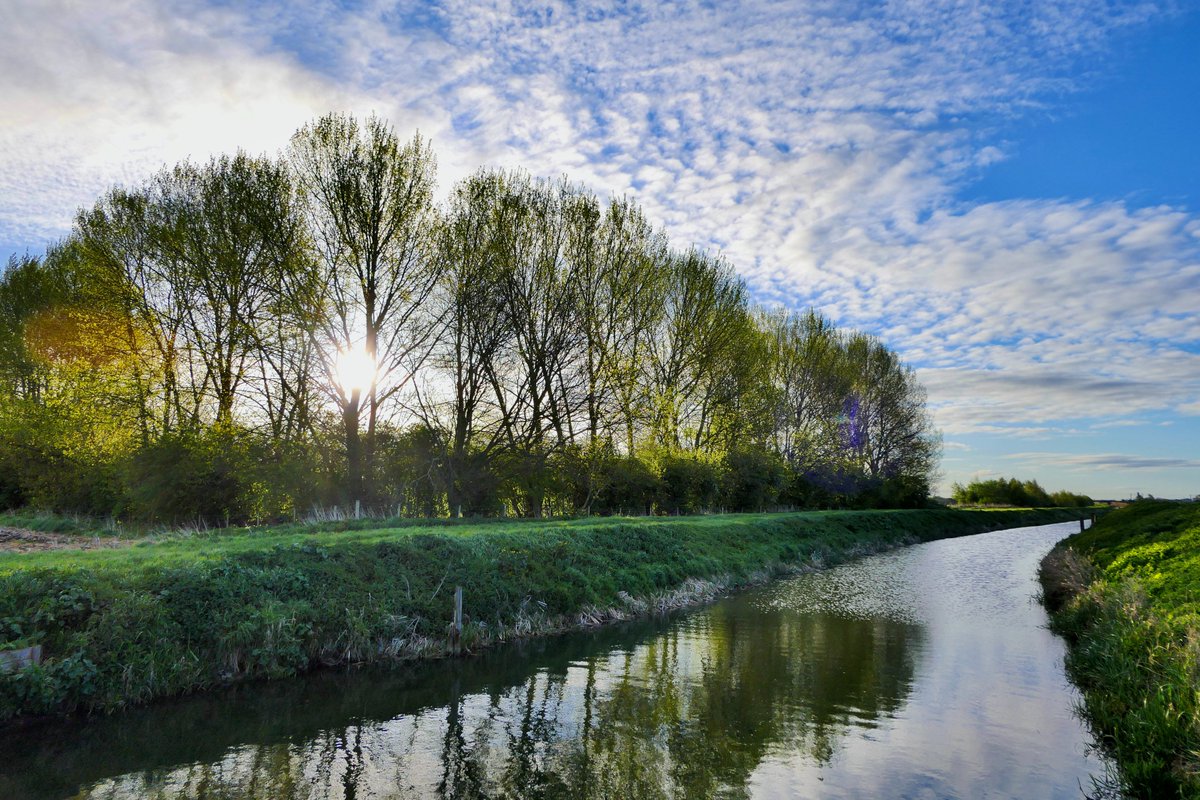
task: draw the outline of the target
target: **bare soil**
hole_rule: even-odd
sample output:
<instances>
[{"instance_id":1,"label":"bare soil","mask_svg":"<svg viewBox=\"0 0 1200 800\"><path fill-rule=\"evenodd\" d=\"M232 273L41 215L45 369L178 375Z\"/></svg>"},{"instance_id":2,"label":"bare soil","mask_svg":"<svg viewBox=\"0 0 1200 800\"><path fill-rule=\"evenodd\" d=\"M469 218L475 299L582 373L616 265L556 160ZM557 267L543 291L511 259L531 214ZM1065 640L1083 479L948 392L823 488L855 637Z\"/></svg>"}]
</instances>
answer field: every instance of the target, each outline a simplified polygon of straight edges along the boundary
<instances>
[{"instance_id":1,"label":"bare soil","mask_svg":"<svg viewBox=\"0 0 1200 800\"><path fill-rule=\"evenodd\" d=\"M102 538L98 537L42 532L10 527L0 527L0 551L9 552L35 552L39 551L71 549L88 550L121 547L130 544L130 540L125 540L107 537Z\"/></svg>"}]
</instances>

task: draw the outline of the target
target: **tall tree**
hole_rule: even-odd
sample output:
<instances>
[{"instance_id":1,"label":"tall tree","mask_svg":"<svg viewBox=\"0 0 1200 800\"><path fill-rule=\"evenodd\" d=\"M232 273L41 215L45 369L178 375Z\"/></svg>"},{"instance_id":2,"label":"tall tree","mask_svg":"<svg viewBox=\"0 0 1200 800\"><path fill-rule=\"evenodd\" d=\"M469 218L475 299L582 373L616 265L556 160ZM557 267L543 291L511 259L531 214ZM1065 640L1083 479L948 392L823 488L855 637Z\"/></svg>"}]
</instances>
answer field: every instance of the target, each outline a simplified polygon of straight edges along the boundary
<instances>
[{"instance_id":1,"label":"tall tree","mask_svg":"<svg viewBox=\"0 0 1200 800\"><path fill-rule=\"evenodd\" d=\"M85 258L91 263L105 286L105 293L123 308L123 324L114 330L134 358L133 378L139 390L139 426L143 443L184 426L199 424L198 393L186 391L183 362L187 362L187 344L183 333L191 283L178 260L164 257L152 191L145 187L130 190L114 188L89 209L81 211L76 219L75 234Z\"/></svg>"},{"instance_id":2,"label":"tall tree","mask_svg":"<svg viewBox=\"0 0 1200 800\"><path fill-rule=\"evenodd\" d=\"M64 287L58 277L44 267L40 259L27 255L20 257L13 255L9 259L0 281L0 394L10 402L18 400L39 400L44 391L46 378L31 350L26 335L26 326L40 311L54 306L64 294Z\"/></svg>"},{"instance_id":3,"label":"tall tree","mask_svg":"<svg viewBox=\"0 0 1200 800\"><path fill-rule=\"evenodd\" d=\"M778 311L762 314L760 324L767 333L770 351L766 361L770 364L778 403L773 414L774 442L777 451L790 463L805 471L831 464L839 455L835 424L850 389L850 375L845 363L845 352L842 336L830 321L813 310L805 312Z\"/></svg>"},{"instance_id":4,"label":"tall tree","mask_svg":"<svg viewBox=\"0 0 1200 800\"><path fill-rule=\"evenodd\" d=\"M154 184L151 205L160 257L171 264L187 299L181 308L183 333L191 356L202 365L201 387L214 406L217 425L232 426L234 402L256 360L260 344L278 313L281 284L303 259L301 220L293 204L288 173L283 164L238 153L232 157L219 155L202 167L186 162L160 174Z\"/></svg>"},{"instance_id":5,"label":"tall tree","mask_svg":"<svg viewBox=\"0 0 1200 800\"><path fill-rule=\"evenodd\" d=\"M290 154L321 265L327 313L319 337L329 393L338 405L343 424L347 463L347 488L351 501L369 497L377 430L383 409L409 381L424 359L439 321L424 312L436 279L430 232L434 217L433 194L435 163L427 143L419 135L403 144L389 124L374 115L362 123L348 115L330 114L300 129L292 138ZM337 379L339 356L360 348L376 371L368 386L350 386ZM366 432L360 429L365 414Z\"/></svg>"},{"instance_id":6,"label":"tall tree","mask_svg":"<svg viewBox=\"0 0 1200 800\"><path fill-rule=\"evenodd\" d=\"M589 442L613 438L616 426L622 427L625 448L631 455L635 448L635 433L644 386L638 371L647 353L649 340L663 312L664 277L670 254L664 235L653 230L638 206L625 199L613 199L601 216L592 210L593 203L584 206L585 213L576 214L569 242L569 255L577 264L574 270L580 285L577 296L585 345L583 366L586 378L586 429Z\"/></svg>"},{"instance_id":7,"label":"tall tree","mask_svg":"<svg viewBox=\"0 0 1200 800\"><path fill-rule=\"evenodd\" d=\"M743 346L754 327L748 311L745 288L727 263L693 249L673 257L669 267L664 295L664 311L648 358L654 405L653 427L655 439L664 446L702 449L710 445L717 411L722 402L723 378L729 377L730 368L750 364Z\"/></svg>"},{"instance_id":8,"label":"tall tree","mask_svg":"<svg viewBox=\"0 0 1200 800\"><path fill-rule=\"evenodd\" d=\"M512 340L512 328L507 319L508 309L504 300L503 243L506 232L513 224L508 175L493 171L480 171L455 187L438 233L439 284L434 299L435 312L445 323L430 365L437 371L418 396L418 407L424 424L438 431L448 504L451 513L481 511L492 459L504 441L500 416L493 412L494 381L502 372L497 362Z\"/></svg>"},{"instance_id":9,"label":"tall tree","mask_svg":"<svg viewBox=\"0 0 1200 800\"><path fill-rule=\"evenodd\" d=\"M867 475L878 480L902 482L909 486L913 494L925 495L940 451L940 438L927 411L925 391L911 367L904 364L895 353L877 340L863 333L850 337L846 350L854 381L846 403L845 446Z\"/></svg>"},{"instance_id":10,"label":"tall tree","mask_svg":"<svg viewBox=\"0 0 1200 800\"><path fill-rule=\"evenodd\" d=\"M526 513L539 517L543 509L546 458L574 439L573 419L580 400L579 374L572 368L582 341L576 298L579 283L566 254L569 214L586 214L589 210L569 184L536 182L523 175L514 175L506 202L513 210L513 224L502 231L500 242L503 280L501 286L512 336L508 381L498 376L494 383L519 482L524 486Z\"/></svg>"}]
</instances>

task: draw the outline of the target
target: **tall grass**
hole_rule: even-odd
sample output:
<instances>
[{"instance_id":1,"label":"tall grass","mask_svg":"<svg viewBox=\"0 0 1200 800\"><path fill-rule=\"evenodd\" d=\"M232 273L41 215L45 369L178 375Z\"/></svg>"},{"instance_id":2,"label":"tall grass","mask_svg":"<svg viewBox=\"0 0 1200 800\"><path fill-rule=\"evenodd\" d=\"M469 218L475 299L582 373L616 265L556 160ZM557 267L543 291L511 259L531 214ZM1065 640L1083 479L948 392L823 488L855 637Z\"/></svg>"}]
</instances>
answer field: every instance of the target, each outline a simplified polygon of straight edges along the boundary
<instances>
[{"instance_id":1,"label":"tall grass","mask_svg":"<svg viewBox=\"0 0 1200 800\"><path fill-rule=\"evenodd\" d=\"M1200 560L1200 507L1163 503L1140 503L1111 515L1086 533L1075 536L1045 559L1041 576L1053 626L1069 640L1066 665L1071 678L1083 691L1085 716L1119 767L1118 788L1129 796L1149 798L1200 798L1200 624L1200 585L1195 580Z\"/></svg>"}]
</instances>

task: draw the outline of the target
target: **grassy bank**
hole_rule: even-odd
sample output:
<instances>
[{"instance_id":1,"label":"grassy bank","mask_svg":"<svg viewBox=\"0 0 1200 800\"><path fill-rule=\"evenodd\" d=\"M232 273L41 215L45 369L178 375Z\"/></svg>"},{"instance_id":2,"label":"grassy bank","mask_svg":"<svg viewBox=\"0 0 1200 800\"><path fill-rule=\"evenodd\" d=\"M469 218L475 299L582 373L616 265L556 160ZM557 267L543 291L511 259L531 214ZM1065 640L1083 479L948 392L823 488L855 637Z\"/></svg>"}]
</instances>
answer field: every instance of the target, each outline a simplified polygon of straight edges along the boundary
<instances>
[{"instance_id":1,"label":"grassy bank","mask_svg":"<svg viewBox=\"0 0 1200 800\"><path fill-rule=\"evenodd\" d=\"M1118 763L1122 791L1135 798L1200 798L1200 504L1143 501L1109 515L1088 531L1072 537L1048 556L1042 567L1042 580L1054 627L1068 638L1067 671L1084 693L1085 711L1093 728Z\"/></svg>"},{"instance_id":2,"label":"grassy bank","mask_svg":"<svg viewBox=\"0 0 1200 800\"><path fill-rule=\"evenodd\" d=\"M0 719L78 709L107 710L238 679L292 675L322 665L444 654L454 586L464 586L466 619L463 641L469 647L705 600L727 588L801 566L819 566L900 544L1072 518L1066 511L980 512L939 510L757 514L664 518L614 518L562 521L415 523L410 521L341 523L333 530L293 526L142 541L125 547L85 552L66 550L0 555L0 649L38 643L45 649L43 664L0 676Z\"/></svg>"}]
</instances>

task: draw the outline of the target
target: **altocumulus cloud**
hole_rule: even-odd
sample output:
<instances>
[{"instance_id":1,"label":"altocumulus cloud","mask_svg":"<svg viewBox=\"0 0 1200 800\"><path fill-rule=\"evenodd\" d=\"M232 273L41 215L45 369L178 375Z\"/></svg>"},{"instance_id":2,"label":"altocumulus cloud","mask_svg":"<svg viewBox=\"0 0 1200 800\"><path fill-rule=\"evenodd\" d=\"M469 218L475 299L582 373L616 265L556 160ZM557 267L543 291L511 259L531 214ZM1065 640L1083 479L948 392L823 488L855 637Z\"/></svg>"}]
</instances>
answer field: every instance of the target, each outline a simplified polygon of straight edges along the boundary
<instances>
[{"instance_id":1,"label":"altocumulus cloud","mask_svg":"<svg viewBox=\"0 0 1200 800\"><path fill-rule=\"evenodd\" d=\"M0 53L0 85L7 112L0 133L0 246L36 246L66 230L73 211L114 181L133 181L164 162L242 146L254 151L278 149L302 121L330 109L378 110L406 134L417 127L435 140L444 187L479 164L525 167L542 176L566 174L602 192L634 195L676 240L724 250L765 303L818 307L841 322L877 333L921 368L939 422L950 434L1025 431L1052 436L1071 420L1157 412L1200 414L1200 331L1194 323L1200 274L1200 220L1174 207L1135 208L1108 198L963 203L959 191L1006 153L994 126L1081 88L1075 66L1101 59L1114 34L1162 15L1153 3L1084 0L1053 3L866 2L620 3L499 2L251 4L152 3L143 0L87 5L16 1L0 10L7 45Z\"/></svg>"}]
</instances>

